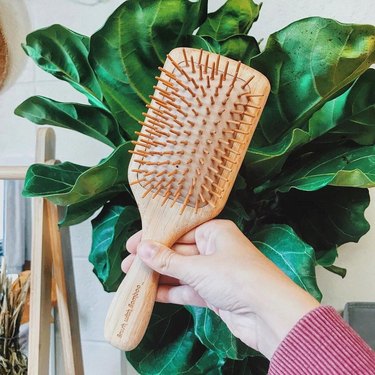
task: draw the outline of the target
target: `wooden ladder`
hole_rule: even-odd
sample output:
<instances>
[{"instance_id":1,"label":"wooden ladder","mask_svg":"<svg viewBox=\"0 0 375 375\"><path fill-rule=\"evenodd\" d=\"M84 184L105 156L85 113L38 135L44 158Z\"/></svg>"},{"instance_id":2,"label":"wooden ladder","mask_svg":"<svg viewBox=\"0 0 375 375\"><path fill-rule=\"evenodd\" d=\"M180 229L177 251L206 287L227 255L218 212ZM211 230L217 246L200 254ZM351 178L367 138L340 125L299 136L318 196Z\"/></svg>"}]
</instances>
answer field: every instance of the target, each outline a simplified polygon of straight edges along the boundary
<instances>
[{"instance_id":1,"label":"wooden ladder","mask_svg":"<svg viewBox=\"0 0 375 375\"><path fill-rule=\"evenodd\" d=\"M50 341L51 289L53 275L56 288L57 307L63 353L64 373L68 375L84 375L78 313L73 270L72 256L70 245L64 246L67 242L63 232L58 229L59 208L44 198L32 198L33 202L32 227L32 241L30 303L28 375L49 375ZM55 164L55 134L51 128L39 128L37 132L36 151L36 163ZM0 179L7 179L20 180L24 179L28 166L9 166L0 168Z\"/></svg>"}]
</instances>

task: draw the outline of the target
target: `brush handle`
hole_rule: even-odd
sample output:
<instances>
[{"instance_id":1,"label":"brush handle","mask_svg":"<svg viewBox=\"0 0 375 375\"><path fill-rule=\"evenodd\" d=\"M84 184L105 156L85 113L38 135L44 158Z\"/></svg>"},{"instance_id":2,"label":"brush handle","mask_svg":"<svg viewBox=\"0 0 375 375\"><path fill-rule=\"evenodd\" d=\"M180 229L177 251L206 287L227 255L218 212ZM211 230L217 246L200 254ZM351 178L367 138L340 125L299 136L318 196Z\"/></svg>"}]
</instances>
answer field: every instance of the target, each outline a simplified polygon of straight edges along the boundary
<instances>
[{"instance_id":1,"label":"brush handle","mask_svg":"<svg viewBox=\"0 0 375 375\"><path fill-rule=\"evenodd\" d=\"M104 330L104 334L107 341L112 345L124 351L129 351L135 348L143 338L151 316L156 297L159 278L159 274L154 271L147 266L136 256L131 267L126 276L120 285L113 299L107 314ZM176 237L171 238L171 232L161 226L157 226L157 232L151 233L150 230L143 232L142 239L152 239L168 246L172 245ZM150 227L155 229L155 226Z\"/></svg>"},{"instance_id":2,"label":"brush handle","mask_svg":"<svg viewBox=\"0 0 375 375\"><path fill-rule=\"evenodd\" d=\"M124 351L129 351L135 348L139 343L143 337L149 322L155 301L159 278L159 274L155 272L144 264L139 257L136 257L129 271L119 287L115 295L108 311L105 323L104 332L105 338L112 345Z\"/></svg>"}]
</instances>

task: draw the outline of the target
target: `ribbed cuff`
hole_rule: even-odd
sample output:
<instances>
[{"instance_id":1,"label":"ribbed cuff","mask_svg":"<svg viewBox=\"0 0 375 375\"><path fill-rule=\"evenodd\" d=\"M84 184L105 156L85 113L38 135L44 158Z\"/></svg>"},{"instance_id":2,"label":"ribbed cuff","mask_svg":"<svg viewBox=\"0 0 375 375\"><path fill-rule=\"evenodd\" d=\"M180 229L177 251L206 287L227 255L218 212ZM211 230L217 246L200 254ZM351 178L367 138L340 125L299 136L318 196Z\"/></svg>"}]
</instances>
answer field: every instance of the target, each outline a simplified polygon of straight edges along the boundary
<instances>
[{"instance_id":1,"label":"ribbed cuff","mask_svg":"<svg viewBox=\"0 0 375 375\"><path fill-rule=\"evenodd\" d=\"M304 316L288 334L279 346L273 356L271 361L268 375L296 375L307 374L326 375L330 374L345 375L375 375L375 354L371 349L358 335L353 329L348 326L332 307L328 306L320 306Z\"/></svg>"}]
</instances>

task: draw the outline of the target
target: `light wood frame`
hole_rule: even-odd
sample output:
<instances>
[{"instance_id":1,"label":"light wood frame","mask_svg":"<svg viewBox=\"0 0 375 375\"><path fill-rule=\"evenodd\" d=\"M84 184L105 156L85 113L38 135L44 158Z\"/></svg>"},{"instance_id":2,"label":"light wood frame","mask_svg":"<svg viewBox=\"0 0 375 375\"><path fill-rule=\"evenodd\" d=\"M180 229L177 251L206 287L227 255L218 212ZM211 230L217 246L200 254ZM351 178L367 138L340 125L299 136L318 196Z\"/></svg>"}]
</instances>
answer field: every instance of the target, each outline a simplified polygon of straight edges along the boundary
<instances>
[{"instance_id":1,"label":"light wood frame","mask_svg":"<svg viewBox=\"0 0 375 375\"><path fill-rule=\"evenodd\" d=\"M80 375L84 374L83 365L78 313L71 251L70 246L66 246L66 238L62 238L62 234L58 228L59 208L55 205L43 198L33 198L32 239L31 272L30 303L28 375L48 375L50 350L51 285L53 274L56 289L58 316L60 325L64 367L64 373L70 375ZM55 134L51 128L41 128L37 131L36 154L36 163L55 164ZM0 166L0 179L9 180L24 179L28 166Z\"/></svg>"}]
</instances>

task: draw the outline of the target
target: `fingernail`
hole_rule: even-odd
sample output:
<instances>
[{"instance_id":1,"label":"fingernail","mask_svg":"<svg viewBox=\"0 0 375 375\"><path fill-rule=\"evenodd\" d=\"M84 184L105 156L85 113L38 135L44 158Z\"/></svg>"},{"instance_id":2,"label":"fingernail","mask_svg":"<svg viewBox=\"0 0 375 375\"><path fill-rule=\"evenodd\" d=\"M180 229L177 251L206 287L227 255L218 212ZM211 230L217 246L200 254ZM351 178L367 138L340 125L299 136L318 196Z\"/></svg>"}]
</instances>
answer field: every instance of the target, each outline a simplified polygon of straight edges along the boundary
<instances>
[{"instance_id":1,"label":"fingernail","mask_svg":"<svg viewBox=\"0 0 375 375\"><path fill-rule=\"evenodd\" d=\"M153 258L158 251L159 250L159 246L157 244L150 242L141 242L138 246L137 252L140 256L140 257L144 259L148 259Z\"/></svg>"}]
</instances>

